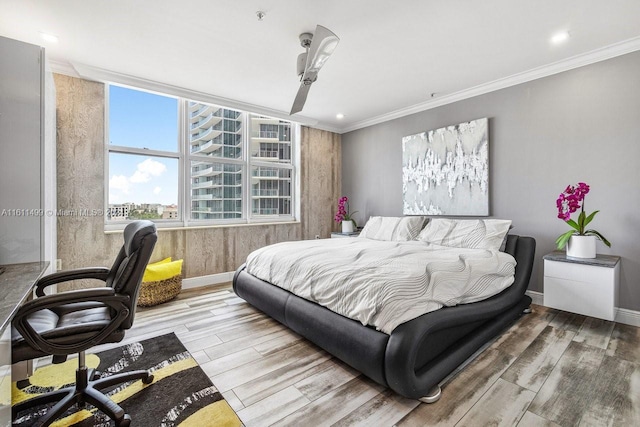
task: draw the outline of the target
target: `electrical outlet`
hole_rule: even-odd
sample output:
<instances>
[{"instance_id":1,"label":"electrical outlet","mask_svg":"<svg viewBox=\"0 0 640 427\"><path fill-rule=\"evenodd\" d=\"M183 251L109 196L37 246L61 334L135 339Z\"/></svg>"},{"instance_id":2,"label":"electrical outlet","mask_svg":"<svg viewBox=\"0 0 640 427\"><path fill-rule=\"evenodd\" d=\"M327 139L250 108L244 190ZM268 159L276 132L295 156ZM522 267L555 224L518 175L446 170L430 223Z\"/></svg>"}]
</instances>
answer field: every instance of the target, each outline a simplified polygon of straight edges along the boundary
<instances>
[{"instance_id":1,"label":"electrical outlet","mask_svg":"<svg viewBox=\"0 0 640 427\"><path fill-rule=\"evenodd\" d=\"M320 235L315 235L315 239L320 239Z\"/></svg>"},{"instance_id":2,"label":"electrical outlet","mask_svg":"<svg viewBox=\"0 0 640 427\"><path fill-rule=\"evenodd\" d=\"M62 269L62 260L60 259L56 259L56 271L61 271Z\"/></svg>"}]
</instances>

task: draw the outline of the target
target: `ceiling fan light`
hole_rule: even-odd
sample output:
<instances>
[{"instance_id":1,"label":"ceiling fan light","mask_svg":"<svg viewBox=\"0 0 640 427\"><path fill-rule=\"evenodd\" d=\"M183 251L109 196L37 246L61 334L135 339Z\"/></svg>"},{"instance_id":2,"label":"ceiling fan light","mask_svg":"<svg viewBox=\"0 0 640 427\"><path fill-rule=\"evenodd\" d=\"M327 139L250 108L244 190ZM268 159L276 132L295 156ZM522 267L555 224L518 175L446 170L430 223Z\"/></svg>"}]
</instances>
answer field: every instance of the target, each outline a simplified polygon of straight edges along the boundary
<instances>
[{"instance_id":1,"label":"ceiling fan light","mask_svg":"<svg viewBox=\"0 0 640 427\"><path fill-rule=\"evenodd\" d=\"M316 31L312 45L308 52L306 68L306 72L313 72L317 73L322 67L329 57L334 51L340 40L334 33L324 27L318 25Z\"/></svg>"},{"instance_id":2,"label":"ceiling fan light","mask_svg":"<svg viewBox=\"0 0 640 427\"><path fill-rule=\"evenodd\" d=\"M339 40L335 35L333 39L324 39L318 48L317 52L311 60L312 62L308 65L308 70L314 71L318 71L322 67L329 57L333 52L338 44Z\"/></svg>"}]
</instances>

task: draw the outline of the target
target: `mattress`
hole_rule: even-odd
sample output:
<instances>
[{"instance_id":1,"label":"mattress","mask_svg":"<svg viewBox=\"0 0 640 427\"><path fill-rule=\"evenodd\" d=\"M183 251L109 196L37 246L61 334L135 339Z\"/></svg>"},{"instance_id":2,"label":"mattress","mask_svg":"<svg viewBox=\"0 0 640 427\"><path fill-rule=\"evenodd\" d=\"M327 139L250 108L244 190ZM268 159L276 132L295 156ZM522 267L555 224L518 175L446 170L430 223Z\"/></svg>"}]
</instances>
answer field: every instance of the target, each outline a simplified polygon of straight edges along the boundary
<instances>
[{"instance_id":1,"label":"mattress","mask_svg":"<svg viewBox=\"0 0 640 427\"><path fill-rule=\"evenodd\" d=\"M252 252L247 258L246 271L254 276L345 316L389 334L399 325L424 314L444 307L475 302L488 298L502 291L513 283L516 263L515 259L507 253L492 250L452 248L419 241L395 242L374 240L363 238L343 238L277 243Z\"/></svg>"}]
</instances>

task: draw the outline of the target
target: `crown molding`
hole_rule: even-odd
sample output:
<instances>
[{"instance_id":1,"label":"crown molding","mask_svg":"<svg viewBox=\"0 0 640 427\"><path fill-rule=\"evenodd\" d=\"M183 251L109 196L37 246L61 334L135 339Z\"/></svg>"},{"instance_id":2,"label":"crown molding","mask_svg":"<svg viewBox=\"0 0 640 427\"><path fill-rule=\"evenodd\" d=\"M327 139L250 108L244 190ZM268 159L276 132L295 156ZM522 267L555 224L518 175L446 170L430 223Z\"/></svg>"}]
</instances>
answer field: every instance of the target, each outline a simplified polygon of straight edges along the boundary
<instances>
[{"instance_id":1,"label":"crown molding","mask_svg":"<svg viewBox=\"0 0 640 427\"><path fill-rule=\"evenodd\" d=\"M640 50L640 36L546 65L499 79L427 101L343 126L337 126L307 117L295 115L295 120L285 112L212 95L202 92L171 85L78 63L71 63L63 60L48 58L52 72L104 82L111 82L192 99L247 111L294 122L307 126L340 134L346 133L445 105L567 71Z\"/></svg>"},{"instance_id":2,"label":"crown molding","mask_svg":"<svg viewBox=\"0 0 640 427\"><path fill-rule=\"evenodd\" d=\"M640 50L640 36L630 39L546 65L466 89L428 101L350 124L338 129L338 133L345 133L371 126L448 104L516 85L574 69Z\"/></svg>"},{"instance_id":3,"label":"crown molding","mask_svg":"<svg viewBox=\"0 0 640 427\"><path fill-rule=\"evenodd\" d=\"M50 67L52 72L69 76L79 78L80 76L73 66L68 62L63 60L51 58L47 58L47 61Z\"/></svg>"},{"instance_id":4,"label":"crown molding","mask_svg":"<svg viewBox=\"0 0 640 427\"><path fill-rule=\"evenodd\" d=\"M101 82L108 82L175 96L213 104L254 113L301 124L306 126L317 127L318 121L308 117L296 115L294 119L286 112L213 95L203 92L172 85L100 68L78 63L71 63L72 67L77 73L78 77Z\"/></svg>"},{"instance_id":5,"label":"crown molding","mask_svg":"<svg viewBox=\"0 0 640 427\"><path fill-rule=\"evenodd\" d=\"M322 123L310 118L297 115L294 121L286 112L270 109L215 96L200 92L166 84L153 81L77 63L73 65L66 61L54 59L47 59L52 72L78 78L83 78L96 81L117 83L130 86L188 98L194 98L198 100L222 105L227 107L240 109L298 123L302 125L335 133L341 133L341 129L326 123Z\"/></svg>"},{"instance_id":6,"label":"crown molding","mask_svg":"<svg viewBox=\"0 0 640 427\"><path fill-rule=\"evenodd\" d=\"M322 122L318 122L314 125L309 127L314 127L312 128L322 130L338 134L341 134L345 132L341 128L333 126L327 123Z\"/></svg>"}]
</instances>

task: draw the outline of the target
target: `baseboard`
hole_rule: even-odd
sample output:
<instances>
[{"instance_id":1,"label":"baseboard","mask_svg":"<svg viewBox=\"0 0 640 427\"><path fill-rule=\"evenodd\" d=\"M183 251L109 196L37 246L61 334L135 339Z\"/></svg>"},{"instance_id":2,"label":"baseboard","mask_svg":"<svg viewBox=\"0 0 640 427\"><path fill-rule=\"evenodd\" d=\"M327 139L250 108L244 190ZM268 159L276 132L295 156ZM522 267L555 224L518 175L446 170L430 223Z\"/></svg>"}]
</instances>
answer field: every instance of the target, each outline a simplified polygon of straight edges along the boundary
<instances>
[{"instance_id":1,"label":"baseboard","mask_svg":"<svg viewBox=\"0 0 640 427\"><path fill-rule=\"evenodd\" d=\"M640 327L640 311L631 310L622 308L617 308L616 311L615 322L628 325ZM526 291L526 295L530 296L534 304L544 306L544 294L540 292L534 291Z\"/></svg>"},{"instance_id":2,"label":"baseboard","mask_svg":"<svg viewBox=\"0 0 640 427\"><path fill-rule=\"evenodd\" d=\"M640 312L632 310L620 308L617 308L616 313L615 322L640 327Z\"/></svg>"},{"instance_id":3,"label":"baseboard","mask_svg":"<svg viewBox=\"0 0 640 427\"><path fill-rule=\"evenodd\" d=\"M533 299L532 300L533 304L544 306L544 304L543 293L535 291L531 291L529 290L524 293Z\"/></svg>"},{"instance_id":4,"label":"baseboard","mask_svg":"<svg viewBox=\"0 0 640 427\"><path fill-rule=\"evenodd\" d=\"M235 272L227 272L209 275L183 279L182 285L182 289L190 289L230 282L233 280L233 276Z\"/></svg>"}]
</instances>

